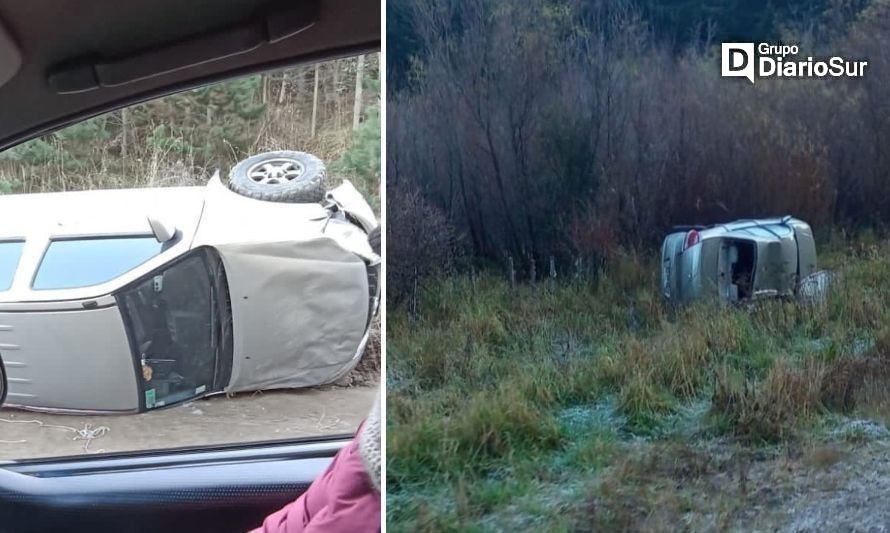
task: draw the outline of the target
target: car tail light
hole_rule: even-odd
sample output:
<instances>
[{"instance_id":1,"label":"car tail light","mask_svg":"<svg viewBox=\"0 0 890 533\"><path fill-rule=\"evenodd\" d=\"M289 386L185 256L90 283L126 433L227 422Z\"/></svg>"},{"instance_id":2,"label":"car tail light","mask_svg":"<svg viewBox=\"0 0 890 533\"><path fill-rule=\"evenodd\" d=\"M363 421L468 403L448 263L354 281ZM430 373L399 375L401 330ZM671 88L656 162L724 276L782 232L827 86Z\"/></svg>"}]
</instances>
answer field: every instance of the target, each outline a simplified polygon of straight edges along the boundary
<instances>
[{"instance_id":1,"label":"car tail light","mask_svg":"<svg viewBox=\"0 0 890 533\"><path fill-rule=\"evenodd\" d=\"M685 242L684 246L684 250L689 248L699 243L700 243L700 236L699 232L695 230L692 230L687 233Z\"/></svg>"}]
</instances>

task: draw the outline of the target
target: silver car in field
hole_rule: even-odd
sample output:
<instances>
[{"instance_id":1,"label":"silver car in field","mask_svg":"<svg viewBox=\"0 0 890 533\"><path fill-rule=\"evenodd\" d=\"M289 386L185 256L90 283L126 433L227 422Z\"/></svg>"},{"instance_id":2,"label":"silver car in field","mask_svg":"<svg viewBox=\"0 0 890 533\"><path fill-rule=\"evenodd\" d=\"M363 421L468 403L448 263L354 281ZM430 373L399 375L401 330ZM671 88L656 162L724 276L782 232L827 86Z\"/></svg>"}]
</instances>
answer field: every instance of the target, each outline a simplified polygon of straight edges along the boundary
<instances>
[{"instance_id":1,"label":"silver car in field","mask_svg":"<svg viewBox=\"0 0 890 533\"><path fill-rule=\"evenodd\" d=\"M743 220L706 227L679 228L665 238L662 248L661 281L663 297L669 302L679 304L702 298L712 298L725 302L732 302L770 297L793 297L797 295L800 282L816 272L816 250L812 230L806 222L789 216L779 218Z\"/></svg>"},{"instance_id":2,"label":"silver car in field","mask_svg":"<svg viewBox=\"0 0 890 533\"><path fill-rule=\"evenodd\" d=\"M48 193L0 196L0 380L5 373L7 405L37 410L86 413L147 411L212 394L265 389L314 386L335 381L355 365L362 354L378 299L379 260L367 237L378 226L373 211L349 181L327 192L309 169L314 160L306 155L277 153L247 160L254 185L253 198L241 193L235 172L228 186L215 175L206 186ZM308 201L306 190L316 190L315 202Z\"/></svg>"}]
</instances>

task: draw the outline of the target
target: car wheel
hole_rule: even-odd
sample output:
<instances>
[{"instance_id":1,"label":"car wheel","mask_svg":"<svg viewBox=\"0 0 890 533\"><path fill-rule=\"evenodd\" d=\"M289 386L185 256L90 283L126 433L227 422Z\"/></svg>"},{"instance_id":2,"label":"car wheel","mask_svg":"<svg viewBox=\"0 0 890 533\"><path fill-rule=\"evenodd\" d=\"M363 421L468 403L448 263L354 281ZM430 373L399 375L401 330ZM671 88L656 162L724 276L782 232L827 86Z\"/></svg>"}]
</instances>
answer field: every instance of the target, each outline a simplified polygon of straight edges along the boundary
<instances>
[{"instance_id":1,"label":"car wheel","mask_svg":"<svg viewBox=\"0 0 890 533\"><path fill-rule=\"evenodd\" d=\"M322 161L311 154L293 151L278 151L259 154L245 159L232 168L229 178L229 187L241 195L260 200L294 203L313 203L323 200L326 192L325 185L326 168Z\"/></svg>"}]
</instances>

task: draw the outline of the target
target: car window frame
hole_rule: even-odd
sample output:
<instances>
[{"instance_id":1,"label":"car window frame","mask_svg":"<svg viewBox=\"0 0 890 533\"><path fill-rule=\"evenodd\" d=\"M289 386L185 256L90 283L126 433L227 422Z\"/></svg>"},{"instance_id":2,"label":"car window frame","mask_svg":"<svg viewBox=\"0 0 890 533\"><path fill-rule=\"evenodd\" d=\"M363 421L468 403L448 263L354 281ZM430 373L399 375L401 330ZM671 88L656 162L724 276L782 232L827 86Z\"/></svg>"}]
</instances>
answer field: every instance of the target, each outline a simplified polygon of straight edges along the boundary
<instances>
[{"instance_id":1,"label":"car window frame","mask_svg":"<svg viewBox=\"0 0 890 533\"><path fill-rule=\"evenodd\" d=\"M223 392L224 387L231 378L233 362L233 328L229 327L227 332L222 327L222 323L231 323L232 319L231 307L227 304L230 300L229 288L226 281L224 264L215 249L209 246L200 246L185 253L173 260L156 267L149 272L116 290L112 295L121 317L129 346L137 380L139 413L144 413L177 406L213 394ZM220 330L213 332L216 351L214 365L214 381L212 389L179 401L149 408L145 401L145 382L142 375L141 356L134 333L133 318L122 295L162 272L196 256L200 256L209 278L216 315L216 327ZM218 276L212 268L211 260L221 268L222 274ZM221 370L224 374L224 378L220 378L220 388L216 382ZM221 298L221 292L225 292L225 298Z\"/></svg>"},{"instance_id":2,"label":"car window frame","mask_svg":"<svg viewBox=\"0 0 890 533\"><path fill-rule=\"evenodd\" d=\"M106 297L125 285L160 266L170 261L170 257L186 254L191 248L190 235L181 236L177 234L175 238L165 244L160 253L132 269L104 283L79 288L34 290L31 286L33 279L51 240L58 240L64 236L36 232L28 237L23 257L28 260L20 264L13 287L6 292L0 291L0 306L8 310L45 309L54 309L76 300L93 300ZM144 235L148 231L134 231L134 232L75 234L65 234L64 237L79 238L95 236L99 237L110 236Z\"/></svg>"},{"instance_id":3,"label":"car window frame","mask_svg":"<svg viewBox=\"0 0 890 533\"><path fill-rule=\"evenodd\" d=\"M6 292L12 289L21 264L21 260L27 245L27 239L23 237L19 238L6 238L0 239L0 245L16 243L22 245L15 262L14 268L12 270L12 274L8 284L4 287L2 283L0 283L0 292Z\"/></svg>"},{"instance_id":4,"label":"car window frame","mask_svg":"<svg viewBox=\"0 0 890 533\"><path fill-rule=\"evenodd\" d=\"M165 252L169 247L159 242L159 250L156 254L118 274L108 279L99 282L71 287L57 287L39 288L35 287L36 280L51 248L54 243L59 242L105 240L142 239L156 239L152 234L144 232L136 233L102 234L76 235L66 235L61 237L51 236L47 239L40 258L31 274L27 290L43 294L52 291L71 291L88 289L109 284L155 259Z\"/></svg>"}]
</instances>

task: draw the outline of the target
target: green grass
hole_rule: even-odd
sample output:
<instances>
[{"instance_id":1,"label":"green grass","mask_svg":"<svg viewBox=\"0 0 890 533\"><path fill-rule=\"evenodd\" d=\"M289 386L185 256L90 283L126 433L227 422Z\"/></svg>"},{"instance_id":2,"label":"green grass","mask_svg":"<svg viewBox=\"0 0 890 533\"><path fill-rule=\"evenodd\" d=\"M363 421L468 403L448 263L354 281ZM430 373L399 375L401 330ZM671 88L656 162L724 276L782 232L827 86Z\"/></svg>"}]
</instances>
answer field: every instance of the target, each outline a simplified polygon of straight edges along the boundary
<instances>
[{"instance_id":1,"label":"green grass","mask_svg":"<svg viewBox=\"0 0 890 533\"><path fill-rule=\"evenodd\" d=\"M422 292L417 318L395 308L388 314L388 527L398 530L495 530L517 528L571 529L577 522L591 520L584 502L600 501L596 521L604 527L627 522L619 499L612 498L615 510L601 502L603 491L623 495L613 475L635 442L647 442L649 446L722 436L752 448L797 439L833 410L867 412L873 396L832 403L839 390L858 394L862 374L876 375L871 366L890 349L890 268L887 244L874 240L850 245L834 242L821 248L820 263L836 272L838 278L824 306L803 307L791 302L765 302L751 309L700 304L672 312L659 301L656 257L625 255L594 282L583 281L510 287L501 277L488 274L474 280L458 277L437 280ZM689 505L677 494L671 505L680 513ZM658 498L633 502L633 510Z\"/></svg>"}]
</instances>

